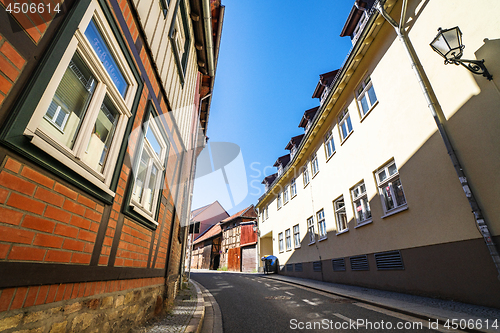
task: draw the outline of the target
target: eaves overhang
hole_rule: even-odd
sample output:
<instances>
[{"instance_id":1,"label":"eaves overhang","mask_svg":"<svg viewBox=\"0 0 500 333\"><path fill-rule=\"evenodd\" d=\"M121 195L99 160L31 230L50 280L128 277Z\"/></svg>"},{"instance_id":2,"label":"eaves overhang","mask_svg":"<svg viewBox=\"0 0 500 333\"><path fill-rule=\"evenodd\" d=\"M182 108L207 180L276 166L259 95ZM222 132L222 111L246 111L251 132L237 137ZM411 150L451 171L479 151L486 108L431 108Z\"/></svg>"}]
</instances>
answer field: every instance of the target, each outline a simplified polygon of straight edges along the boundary
<instances>
[{"instance_id":1,"label":"eaves overhang","mask_svg":"<svg viewBox=\"0 0 500 333\"><path fill-rule=\"evenodd\" d=\"M297 150L297 152L284 170L281 176L276 178L265 193L260 197L258 202L255 207L260 211L260 207L264 205L274 194L274 188L278 186L283 187L285 181L296 166L301 163L305 154L307 149L312 143L321 127L350 79L352 75L380 30L385 20L376 9L377 2L384 4L388 13L394 8L394 4L399 0L377 0L370 11L370 17L356 44L351 49L337 75L333 82L333 85L325 101L319 108L308 131Z\"/></svg>"}]
</instances>

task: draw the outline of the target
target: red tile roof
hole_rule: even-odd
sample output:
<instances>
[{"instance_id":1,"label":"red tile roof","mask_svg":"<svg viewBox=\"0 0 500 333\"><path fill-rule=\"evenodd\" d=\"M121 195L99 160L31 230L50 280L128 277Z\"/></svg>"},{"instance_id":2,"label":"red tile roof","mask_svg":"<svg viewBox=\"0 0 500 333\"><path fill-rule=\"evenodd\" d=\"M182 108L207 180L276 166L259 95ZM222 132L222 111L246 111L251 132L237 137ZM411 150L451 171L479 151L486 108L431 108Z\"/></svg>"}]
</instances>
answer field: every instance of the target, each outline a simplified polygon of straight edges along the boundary
<instances>
[{"instance_id":1,"label":"red tile roof","mask_svg":"<svg viewBox=\"0 0 500 333\"><path fill-rule=\"evenodd\" d=\"M219 222L208 229L193 242L193 244L196 244L213 237L217 236L217 235L222 233L222 231Z\"/></svg>"}]
</instances>

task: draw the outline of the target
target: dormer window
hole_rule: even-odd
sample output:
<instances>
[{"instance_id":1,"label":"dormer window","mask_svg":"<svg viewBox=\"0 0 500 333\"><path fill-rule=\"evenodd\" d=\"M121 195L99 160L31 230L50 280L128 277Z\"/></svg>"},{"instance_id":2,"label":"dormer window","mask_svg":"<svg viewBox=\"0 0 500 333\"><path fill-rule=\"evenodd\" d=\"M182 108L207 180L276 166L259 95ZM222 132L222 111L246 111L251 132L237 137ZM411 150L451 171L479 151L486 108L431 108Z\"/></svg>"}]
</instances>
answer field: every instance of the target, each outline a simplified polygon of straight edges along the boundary
<instances>
[{"instance_id":1,"label":"dormer window","mask_svg":"<svg viewBox=\"0 0 500 333\"><path fill-rule=\"evenodd\" d=\"M293 145L290 151L290 157L292 160L294 156L297 151L297 147L294 145Z\"/></svg>"},{"instance_id":2,"label":"dormer window","mask_svg":"<svg viewBox=\"0 0 500 333\"><path fill-rule=\"evenodd\" d=\"M320 104L324 104L323 103L326 99L330 91L330 87L326 86L325 87L321 95L320 100Z\"/></svg>"},{"instance_id":3,"label":"dormer window","mask_svg":"<svg viewBox=\"0 0 500 333\"><path fill-rule=\"evenodd\" d=\"M310 121L312 120L307 120L307 122L305 128L305 133L307 133L310 127L312 122Z\"/></svg>"},{"instance_id":4,"label":"dormer window","mask_svg":"<svg viewBox=\"0 0 500 333\"><path fill-rule=\"evenodd\" d=\"M283 171L283 165L281 164L279 164L278 169L278 177L282 175Z\"/></svg>"},{"instance_id":5,"label":"dormer window","mask_svg":"<svg viewBox=\"0 0 500 333\"><path fill-rule=\"evenodd\" d=\"M351 40L353 45L356 43L368 20L368 16L366 11L363 11L363 12L351 36Z\"/></svg>"}]
</instances>

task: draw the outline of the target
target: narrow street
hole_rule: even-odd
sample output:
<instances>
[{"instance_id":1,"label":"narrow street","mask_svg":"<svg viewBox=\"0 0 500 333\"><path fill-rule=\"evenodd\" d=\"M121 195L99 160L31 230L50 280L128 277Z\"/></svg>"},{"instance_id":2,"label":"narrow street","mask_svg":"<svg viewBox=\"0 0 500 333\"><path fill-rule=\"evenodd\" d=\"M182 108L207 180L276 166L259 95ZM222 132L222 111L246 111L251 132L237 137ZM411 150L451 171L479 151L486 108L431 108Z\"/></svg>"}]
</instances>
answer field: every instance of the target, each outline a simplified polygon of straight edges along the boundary
<instances>
[{"instance_id":1,"label":"narrow street","mask_svg":"<svg viewBox=\"0 0 500 333\"><path fill-rule=\"evenodd\" d=\"M209 290L216 300L221 310L224 332L279 332L302 331L312 332L321 331L341 331L345 330L383 332L396 331L400 332L429 331L427 321L394 312L341 297L284 282L269 279L262 275L239 273L207 272L192 273L191 277ZM437 331L447 332L442 326Z\"/></svg>"}]
</instances>

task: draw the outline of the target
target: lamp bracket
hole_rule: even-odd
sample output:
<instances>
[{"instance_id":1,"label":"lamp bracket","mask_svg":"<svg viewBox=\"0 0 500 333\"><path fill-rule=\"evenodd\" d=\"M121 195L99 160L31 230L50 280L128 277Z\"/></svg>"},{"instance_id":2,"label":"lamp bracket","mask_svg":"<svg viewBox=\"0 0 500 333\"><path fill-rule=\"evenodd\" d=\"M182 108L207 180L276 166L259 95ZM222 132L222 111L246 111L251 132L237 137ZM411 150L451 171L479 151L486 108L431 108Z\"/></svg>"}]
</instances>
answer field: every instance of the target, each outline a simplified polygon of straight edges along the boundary
<instances>
[{"instance_id":1,"label":"lamp bracket","mask_svg":"<svg viewBox=\"0 0 500 333\"><path fill-rule=\"evenodd\" d=\"M492 80L492 75L489 73L484 64L484 59L482 60L474 60L458 59L454 58L456 59L447 59L443 62L446 64L444 65L449 64L461 65L466 68L473 73L478 75L482 75L488 79L488 80Z\"/></svg>"}]
</instances>

